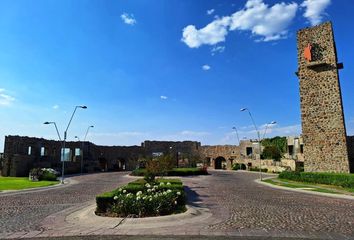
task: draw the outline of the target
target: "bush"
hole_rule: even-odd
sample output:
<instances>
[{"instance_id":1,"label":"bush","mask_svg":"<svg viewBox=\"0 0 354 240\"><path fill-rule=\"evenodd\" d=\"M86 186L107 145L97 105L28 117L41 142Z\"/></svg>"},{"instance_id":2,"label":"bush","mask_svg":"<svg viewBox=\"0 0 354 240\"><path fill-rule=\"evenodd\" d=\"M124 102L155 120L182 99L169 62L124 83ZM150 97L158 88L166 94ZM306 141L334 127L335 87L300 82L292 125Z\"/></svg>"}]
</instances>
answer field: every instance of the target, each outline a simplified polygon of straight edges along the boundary
<instances>
[{"instance_id":1,"label":"bush","mask_svg":"<svg viewBox=\"0 0 354 240\"><path fill-rule=\"evenodd\" d=\"M208 175L207 168L205 167L201 167L203 168L174 168L171 170L167 171L167 176L183 176L202 175ZM147 172L146 169L139 169L139 168L132 171L131 175L136 176L145 176L146 172ZM156 175L159 176L163 176L161 175Z\"/></svg>"},{"instance_id":2,"label":"bush","mask_svg":"<svg viewBox=\"0 0 354 240\"><path fill-rule=\"evenodd\" d=\"M241 169L241 165L237 163L236 163L232 165L232 170L237 170Z\"/></svg>"},{"instance_id":3,"label":"bush","mask_svg":"<svg viewBox=\"0 0 354 240\"><path fill-rule=\"evenodd\" d=\"M286 179L295 181L311 183L333 185L342 187L347 188L353 188L354 190L354 174L350 174L330 173L324 173L302 172L295 172L285 171L281 173L280 173L278 177L282 179Z\"/></svg>"},{"instance_id":4,"label":"bush","mask_svg":"<svg viewBox=\"0 0 354 240\"><path fill-rule=\"evenodd\" d=\"M34 181L43 181L41 180L48 181L55 181L57 180L57 176L59 173L53 169L49 168L34 168L30 170L29 176L29 180Z\"/></svg>"},{"instance_id":5,"label":"bush","mask_svg":"<svg viewBox=\"0 0 354 240\"><path fill-rule=\"evenodd\" d=\"M252 167L248 170L253 171L258 171L259 173L260 169L257 167ZM268 169L264 168L263 169L262 167L261 172L268 172Z\"/></svg>"},{"instance_id":6,"label":"bush","mask_svg":"<svg viewBox=\"0 0 354 240\"><path fill-rule=\"evenodd\" d=\"M97 206L96 213L101 214L105 214L122 217L131 216L143 217L165 215L185 210L185 194L183 190L183 186L181 181L177 179L160 179L152 184L146 182L142 179L132 182L125 186L110 192L109 192L96 196L96 200Z\"/></svg>"},{"instance_id":7,"label":"bush","mask_svg":"<svg viewBox=\"0 0 354 240\"><path fill-rule=\"evenodd\" d=\"M275 146L266 146L262 152L262 156L261 154L262 159L274 159L276 161L280 161L282 157L282 154L280 150Z\"/></svg>"}]
</instances>

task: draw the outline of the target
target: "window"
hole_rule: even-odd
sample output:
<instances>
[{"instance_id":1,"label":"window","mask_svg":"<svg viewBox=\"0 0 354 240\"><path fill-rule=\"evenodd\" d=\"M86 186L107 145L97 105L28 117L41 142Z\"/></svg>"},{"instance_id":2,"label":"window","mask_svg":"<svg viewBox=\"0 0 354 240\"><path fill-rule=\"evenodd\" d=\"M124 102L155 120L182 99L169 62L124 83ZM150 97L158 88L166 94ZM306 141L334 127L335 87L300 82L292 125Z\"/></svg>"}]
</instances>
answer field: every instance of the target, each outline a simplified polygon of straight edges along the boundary
<instances>
[{"instance_id":1,"label":"window","mask_svg":"<svg viewBox=\"0 0 354 240\"><path fill-rule=\"evenodd\" d=\"M63 149L61 149L61 161L71 161L72 157L71 158L72 152L70 148L65 148L64 151L64 157L63 154Z\"/></svg>"},{"instance_id":2,"label":"window","mask_svg":"<svg viewBox=\"0 0 354 240\"><path fill-rule=\"evenodd\" d=\"M42 156L46 156L47 154L47 149L45 147L41 147L40 154Z\"/></svg>"},{"instance_id":3,"label":"window","mask_svg":"<svg viewBox=\"0 0 354 240\"><path fill-rule=\"evenodd\" d=\"M293 145L289 145L288 147L288 151L289 155L293 155L294 151L294 146Z\"/></svg>"},{"instance_id":4,"label":"window","mask_svg":"<svg viewBox=\"0 0 354 240\"><path fill-rule=\"evenodd\" d=\"M32 149L30 145L28 148L28 155L31 155L31 151Z\"/></svg>"},{"instance_id":5,"label":"window","mask_svg":"<svg viewBox=\"0 0 354 240\"><path fill-rule=\"evenodd\" d=\"M246 147L246 155L248 156L252 155L253 151L253 148L251 147Z\"/></svg>"},{"instance_id":6,"label":"window","mask_svg":"<svg viewBox=\"0 0 354 240\"><path fill-rule=\"evenodd\" d=\"M81 154L81 149L79 148L75 148L75 156L80 156Z\"/></svg>"},{"instance_id":7,"label":"window","mask_svg":"<svg viewBox=\"0 0 354 240\"><path fill-rule=\"evenodd\" d=\"M303 153L303 144L301 144L300 147L300 153L304 154Z\"/></svg>"}]
</instances>

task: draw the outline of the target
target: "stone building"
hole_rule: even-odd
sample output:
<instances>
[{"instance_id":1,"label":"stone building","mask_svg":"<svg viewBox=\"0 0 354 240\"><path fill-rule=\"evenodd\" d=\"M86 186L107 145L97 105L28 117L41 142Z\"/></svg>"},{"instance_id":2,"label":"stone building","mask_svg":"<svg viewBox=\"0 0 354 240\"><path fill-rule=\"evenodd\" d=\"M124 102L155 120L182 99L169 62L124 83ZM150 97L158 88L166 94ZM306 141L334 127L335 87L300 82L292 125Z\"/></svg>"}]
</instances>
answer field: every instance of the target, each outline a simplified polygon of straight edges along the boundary
<instances>
[{"instance_id":1,"label":"stone building","mask_svg":"<svg viewBox=\"0 0 354 240\"><path fill-rule=\"evenodd\" d=\"M189 141L180 142L164 141L145 141L139 146L102 146L96 145L90 142L74 142L70 141L66 142L65 159L68 159L65 163L65 173L72 173L85 172L108 171L133 170L139 166L139 159L145 157L153 157L154 155L171 154L176 157L176 165L181 166L190 165L193 159L199 158L200 143ZM4 156L2 176L27 176L31 168L39 167L52 168L60 170L61 166L61 158L62 152L61 142L52 140L48 140L41 138L14 136L5 136Z\"/></svg>"},{"instance_id":2,"label":"stone building","mask_svg":"<svg viewBox=\"0 0 354 240\"><path fill-rule=\"evenodd\" d=\"M349 163L347 139L344 118L341 92L338 71L343 65L338 63L335 42L331 23L329 22L313 27L299 30L297 34L298 64L298 70L297 74L299 78L302 126L302 133L304 141L304 163L305 171L314 172L339 172L348 173L350 170Z\"/></svg>"}]
</instances>

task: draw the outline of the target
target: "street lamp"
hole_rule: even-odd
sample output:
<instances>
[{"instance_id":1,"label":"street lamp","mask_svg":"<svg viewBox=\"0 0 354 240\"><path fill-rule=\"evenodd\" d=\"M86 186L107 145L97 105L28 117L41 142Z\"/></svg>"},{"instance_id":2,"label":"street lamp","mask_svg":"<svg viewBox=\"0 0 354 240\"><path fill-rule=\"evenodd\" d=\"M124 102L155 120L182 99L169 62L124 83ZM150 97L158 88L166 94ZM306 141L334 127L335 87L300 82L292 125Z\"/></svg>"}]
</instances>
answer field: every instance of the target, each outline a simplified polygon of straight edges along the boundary
<instances>
[{"instance_id":1,"label":"street lamp","mask_svg":"<svg viewBox=\"0 0 354 240\"><path fill-rule=\"evenodd\" d=\"M262 139L264 139L268 128L270 125L273 125L277 123L276 121L272 121L272 122L266 124L266 126Z\"/></svg>"},{"instance_id":2,"label":"street lamp","mask_svg":"<svg viewBox=\"0 0 354 240\"><path fill-rule=\"evenodd\" d=\"M48 125L49 124L53 124L54 125L59 139L61 144L61 148L63 148L63 144L58 130L57 126L55 122L44 122L44 124ZM62 184L63 182L63 171L62 173Z\"/></svg>"},{"instance_id":3,"label":"street lamp","mask_svg":"<svg viewBox=\"0 0 354 240\"><path fill-rule=\"evenodd\" d=\"M87 107L85 106L75 106L75 108L72 114L66 129L64 133L63 147L62 154L62 159L63 157L62 162L62 185L64 182L64 174L65 158L65 146L67 134L68 129L70 125L74 115L77 109L78 108L87 109Z\"/></svg>"},{"instance_id":4,"label":"street lamp","mask_svg":"<svg viewBox=\"0 0 354 240\"><path fill-rule=\"evenodd\" d=\"M258 129L253 118L251 113L248 108L241 108L240 111L246 111L248 112L253 124L256 131L257 132L258 140L259 156L260 154L259 159L259 163L260 179L262 182L262 178L261 163L261 143L260 134Z\"/></svg>"},{"instance_id":5,"label":"street lamp","mask_svg":"<svg viewBox=\"0 0 354 240\"><path fill-rule=\"evenodd\" d=\"M82 143L82 151L81 162L80 167L81 165L80 170L81 168L81 174L83 174L83 166L84 150L84 144L86 140L87 135L89 131L89 129L95 127L92 125L88 127L85 135L84 140Z\"/></svg>"}]
</instances>

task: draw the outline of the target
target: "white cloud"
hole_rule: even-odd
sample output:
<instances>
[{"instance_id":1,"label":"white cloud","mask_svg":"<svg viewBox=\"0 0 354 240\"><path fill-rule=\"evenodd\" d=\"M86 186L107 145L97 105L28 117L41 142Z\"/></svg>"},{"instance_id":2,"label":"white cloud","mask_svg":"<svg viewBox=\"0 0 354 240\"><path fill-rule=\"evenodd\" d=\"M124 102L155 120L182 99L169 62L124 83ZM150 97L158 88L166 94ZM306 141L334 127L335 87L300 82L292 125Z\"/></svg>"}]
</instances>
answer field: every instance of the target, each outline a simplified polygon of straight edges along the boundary
<instances>
[{"instance_id":1,"label":"white cloud","mask_svg":"<svg viewBox=\"0 0 354 240\"><path fill-rule=\"evenodd\" d=\"M231 17L222 17L224 18L219 18L213 21L203 28L198 30L194 25L189 25L183 29L183 34L182 41L186 43L190 48L197 48L204 44L214 45L220 42L224 42L225 38L228 33L228 27L230 24Z\"/></svg>"},{"instance_id":2,"label":"white cloud","mask_svg":"<svg viewBox=\"0 0 354 240\"><path fill-rule=\"evenodd\" d=\"M15 101L15 98L7 94L5 94L6 90L1 88L0 91L0 106L7 106L11 104L11 103Z\"/></svg>"},{"instance_id":3,"label":"white cloud","mask_svg":"<svg viewBox=\"0 0 354 240\"><path fill-rule=\"evenodd\" d=\"M288 28L295 16L298 8L298 3L277 3L270 7L261 0L248 0L244 8L236 12L231 15L216 19L199 30L193 25L189 25L183 29L183 34L182 41L186 43L190 48L197 48L204 44L213 45L225 41L225 38L229 31L251 31L254 35L259 37L257 41L272 41L288 37L287 36Z\"/></svg>"},{"instance_id":4,"label":"white cloud","mask_svg":"<svg viewBox=\"0 0 354 240\"><path fill-rule=\"evenodd\" d=\"M59 105L55 105L51 108L56 109L60 108L59 107Z\"/></svg>"},{"instance_id":5,"label":"white cloud","mask_svg":"<svg viewBox=\"0 0 354 240\"><path fill-rule=\"evenodd\" d=\"M203 70L207 71L211 69L212 68L208 65L203 65L202 68Z\"/></svg>"},{"instance_id":6,"label":"white cloud","mask_svg":"<svg viewBox=\"0 0 354 240\"><path fill-rule=\"evenodd\" d=\"M125 23L129 25L133 25L132 26L136 24L137 22L133 15L134 14L123 13L121 16L121 18L124 22Z\"/></svg>"},{"instance_id":7,"label":"white cloud","mask_svg":"<svg viewBox=\"0 0 354 240\"><path fill-rule=\"evenodd\" d=\"M209 9L211 10L207 10L207 14L210 15L214 13L215 9Z\"/></svg>"},{"instance_id":8,"label":"white cloud","mask_svg":"<svg viewBox=\"0 0 354 240\"><path fill-rule=\"evenodd\" d=\"M306 9L304 14L302 15L309 20L312 26L319 24L322 20L323 15L326 8L331 2L331 0L305 0L301 5L301 7L305 7Z\"/></svg>"},{"instance_id":9,"label":"white cloud","mask_svg":"<svg viewBox=\"0 0 354 240\"><path fill-rule=\"evenodd\" d=\"M167 96L162 95L161 94L160 99L164 100L167 100L169 98Z\"/></svg>"},{"instance_id":10,"label":"white cloud","mask_svg":"<svg viewBox=\"0 0 354 240\"><path fill-rule=\"evenodd\" d=\"M224 52L225 48L225 46L215 46L213 47L212 47L211 51L211 55L214 56L215 54Z\"/></svg>"}]
</instances>

